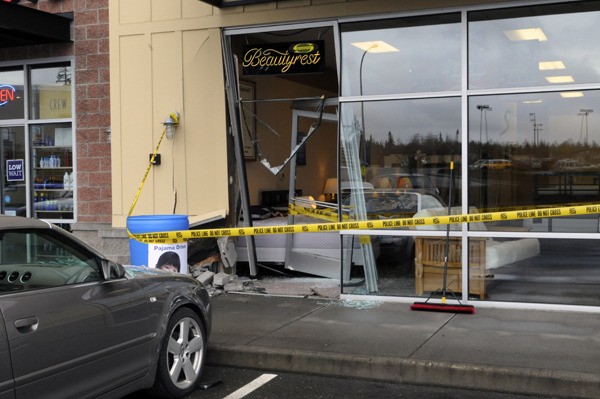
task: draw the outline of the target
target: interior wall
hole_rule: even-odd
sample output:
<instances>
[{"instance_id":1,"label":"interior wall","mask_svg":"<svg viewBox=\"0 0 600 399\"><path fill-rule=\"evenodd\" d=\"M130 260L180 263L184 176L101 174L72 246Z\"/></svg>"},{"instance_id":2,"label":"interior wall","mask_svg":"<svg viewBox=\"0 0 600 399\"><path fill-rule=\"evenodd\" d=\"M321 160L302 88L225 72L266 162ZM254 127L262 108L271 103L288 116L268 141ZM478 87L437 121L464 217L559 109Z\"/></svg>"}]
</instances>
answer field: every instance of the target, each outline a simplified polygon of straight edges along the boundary
<instances>
[{"instance_id":1,"label":"interior wall","mask_svg":"<svg viewBox=\"0 0 600 399\"><path fill-rule=\"evenodd\" d=\"M323 122L321 126L306 143L306 166L297 166L296 188L301 189L303 195L312 195L316 200L322 193L326 178L336 176L336 162L337 124ZM270 128L259 122L256 123L260 150L264 158L268 160L271 166L280 166L291 153L291 136L292 114L291 101L257 103L256 113ZM338 93L327 93L314 88L274 76L264 76L256 81L256 98L261 99L287 99L293 97L306 97L322 95L334 98ZM287 190L289 186L289 165L276 176L257 160L246 162L250 202L253 206L260 204L260 192L268 190ZM307 133L311 123L316 121L302 118L299 128L301 132Z\"/></svg>"}]
</instances>

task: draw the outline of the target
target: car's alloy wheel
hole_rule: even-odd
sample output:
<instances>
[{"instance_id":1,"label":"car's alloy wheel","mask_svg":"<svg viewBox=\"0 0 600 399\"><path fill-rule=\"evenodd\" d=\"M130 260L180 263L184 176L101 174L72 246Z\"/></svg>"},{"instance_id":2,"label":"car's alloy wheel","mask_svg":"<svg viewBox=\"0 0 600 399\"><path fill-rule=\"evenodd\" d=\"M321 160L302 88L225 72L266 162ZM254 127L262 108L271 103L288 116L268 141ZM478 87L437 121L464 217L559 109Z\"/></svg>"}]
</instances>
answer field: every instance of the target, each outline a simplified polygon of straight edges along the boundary
<instances>
[{"instance_id":1,"label":"car's alloy wheel","mask_svg":"<svg viewBox=\"0 0 600 399\"><path fill-rule=\"evenodd\" d=\"M202 322L197 314L190 309L184 308L175 312L169 322L165 336L162 343L157 372L157 380L155 384L155 391L159 396L173 398L183 396L196 388L203 370L206 353L205 340L205 334Z\"/></svg>"}]
</instances>

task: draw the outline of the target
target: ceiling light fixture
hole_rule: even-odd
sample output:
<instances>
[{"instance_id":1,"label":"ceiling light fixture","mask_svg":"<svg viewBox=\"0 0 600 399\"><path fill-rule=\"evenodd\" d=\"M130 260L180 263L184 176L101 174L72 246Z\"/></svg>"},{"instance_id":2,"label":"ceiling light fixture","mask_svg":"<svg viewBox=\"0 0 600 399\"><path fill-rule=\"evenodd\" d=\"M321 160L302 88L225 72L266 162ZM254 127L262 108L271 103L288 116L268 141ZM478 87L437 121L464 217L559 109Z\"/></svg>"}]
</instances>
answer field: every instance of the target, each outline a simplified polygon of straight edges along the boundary
<instances>
[{"instance_id":1,"label":"ceiling light fixture","mask_svg":"<svg viewBox=\"0 0 600 399\"><path fill-rule=\"evenodd\" d=\"M524 29L519 29L504 31L502 32L512 41L527 41L531 40L546 41L548 40L541 28L528 28Z\"/></svg>"},{"instance_id":2,"label":"ceiling light fixture","mask_svg":"<svg viewBox=\"0 0 600 399\"><path fill-rule=\"evenodd\" d=\"M539 70L551 70L566 69L566 68L565 64L561 61L541 61L543 62L539 62Z\"/></svg>"},{"instance_id":3,"label":"ceiling light fixture","mask_svg":"<svg viewBox=\"0 0 600 399\"><path fill-rule=\"evenodd\" d=\"M573 77L569 75L564 75L566 76L552 76L546 77L546 80L550 83L554 84L565 83L570 83L574 82L574 78Z\"/></svg>"},{"instance_id":4,"label":"ceiling light fixture","mask_svg":"<svg viewBox=\"0 0 600 399\"><path fill-rule=\"evenodd\" d=\"M579 91L577 92L561 92L560 95L561 97L566 98L572 98L583 97L584 95L584 93Z\"/></svg>"},{"instance_id":5,"label":"ceiling light fixture","mask_svg":"<svg viewBox=\"0 0 600 399\"><path fill-rule=\"evenodd\" d=\"M398 52L399 50L391 45L383 41L366 41L364 42L357 42L350 44L366 52L373 53L379 53Z\"/></svg>"}]
</instances>

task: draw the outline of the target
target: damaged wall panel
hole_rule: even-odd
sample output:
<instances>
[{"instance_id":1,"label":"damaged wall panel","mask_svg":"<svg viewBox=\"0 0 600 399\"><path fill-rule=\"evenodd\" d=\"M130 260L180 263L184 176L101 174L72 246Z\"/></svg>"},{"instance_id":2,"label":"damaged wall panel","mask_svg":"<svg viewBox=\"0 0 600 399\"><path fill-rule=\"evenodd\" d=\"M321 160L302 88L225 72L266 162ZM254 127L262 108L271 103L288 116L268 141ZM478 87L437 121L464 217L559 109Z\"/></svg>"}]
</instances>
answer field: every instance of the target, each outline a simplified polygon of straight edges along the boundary
<instances>
[{"instance_id":1,"label":"damaged wall panel","mask_svg":"<svg viewBox=\"0 0 600 399\"><path fill-rule=\"evenodd\" d=\"M186 178L188 211L192 225L196 222L220 215L225 216L228 211L227 142L226 112L220 30L216 29L197 31L188 31L183 33L183 78L186 83L184 89L184 106L187 117L186 123L194 128L186 131L185 166L188 173Z\"/></svg>"},{"instance_id":2,"label":"damaged wall panel","mask_svg":"<svg viewBox=\"0 0 600 399\"><path fill-rule=\"evenodd\" d=\"M112 88L114 101L111 107L112 118L113 188L113 227L124 227L129 209L148 165L148 155L154 151L164 129L162 122L172 111L181 113L180 123L173 140L163 140L159 149L162 159L161 165L152 167L133 214L188 214L192 225L201 220L224 217L228 212L226 112L219 29L199 29L183 22L182 10L192 11L192 15L201 16L210 11L210 7L198 2L199 7L183 1L170 8L167 15L162 11L164 3L152 3L151 12L140 12L137 19L133 19L130 7L119 5L111 11L117 10L119 22L111 41Z\"/></svg>"}]
</instances>

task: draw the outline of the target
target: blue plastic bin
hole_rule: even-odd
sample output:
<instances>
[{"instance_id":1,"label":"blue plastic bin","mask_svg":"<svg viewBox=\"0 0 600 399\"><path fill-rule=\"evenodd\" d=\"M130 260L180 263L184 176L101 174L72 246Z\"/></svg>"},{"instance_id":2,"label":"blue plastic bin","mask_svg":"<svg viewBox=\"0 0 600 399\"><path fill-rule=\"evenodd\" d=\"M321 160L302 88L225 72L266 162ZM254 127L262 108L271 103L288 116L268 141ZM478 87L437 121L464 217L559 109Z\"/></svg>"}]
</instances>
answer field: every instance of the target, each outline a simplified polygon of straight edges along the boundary
<instances>
[{"instance_id":1,"label":"blue plastic bin","mask_svg":"<svg viewBox=\"0 0 600 399\"><path fill-rule=\"evenodd\" d=\"M143 215L139 216L129 216L127 219L127 229L133 234L140 234L144 233L189 230L189 221L187 215ZM165 251L176 247L176 252L180 254L182 267L185 265L185 270L181 270L182 273L187 271L187 243L180 243L176 245L166 244L148 244L137 241L134 239L129 239L131 265L140 266L148 266L152 267L155 265L149 265L149 257L151 260ZM185 252L184 256L181 255Z\"/></svg>"}]
</instances>

